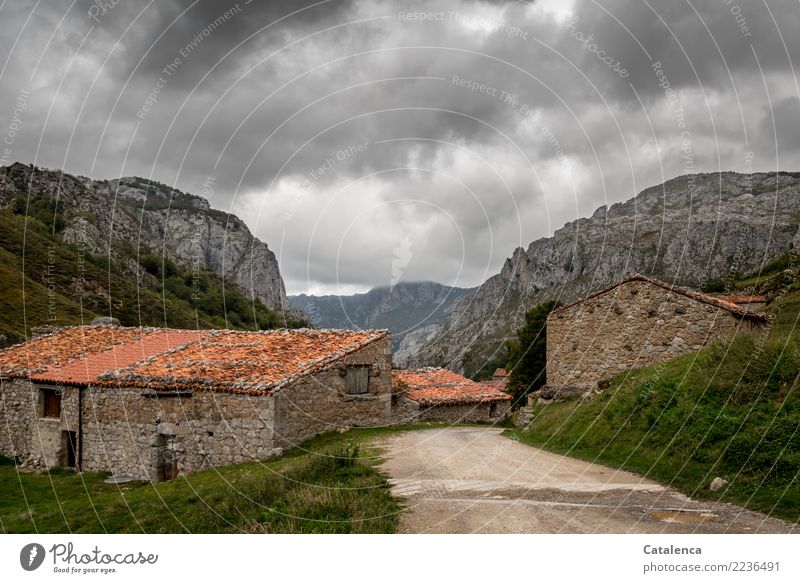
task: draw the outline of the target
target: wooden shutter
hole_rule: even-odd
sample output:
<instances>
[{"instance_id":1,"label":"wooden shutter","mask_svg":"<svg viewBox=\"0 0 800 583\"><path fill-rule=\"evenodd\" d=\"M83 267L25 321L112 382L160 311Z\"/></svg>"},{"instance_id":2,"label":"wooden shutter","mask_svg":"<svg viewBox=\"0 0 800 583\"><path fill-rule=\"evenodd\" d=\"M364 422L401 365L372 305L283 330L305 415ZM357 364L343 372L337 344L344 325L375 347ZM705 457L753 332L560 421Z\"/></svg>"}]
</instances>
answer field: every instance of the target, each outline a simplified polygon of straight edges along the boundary
<instances>
[{"instance_id":1,"label":"wooden shutter","mask_svg":"<svg viewBox=\"0 0 800 583\"><path fill-rule=\"evenodd\" d=\"M43 410L43 416L51 418L60 418L61 406L61 397L55 390L43 390L44 405Z\"/></svg>"},{"instance_id":2,"label":"wooden shutter","mask_svg":"<svg viewBox=\"0 0 800 583\"><path fill-rule=\"evenodd\" d=\"M349 394L364 394L368 392L369 366L349 366L346 371L346 392Z\"/></svg>"}]
</instances>

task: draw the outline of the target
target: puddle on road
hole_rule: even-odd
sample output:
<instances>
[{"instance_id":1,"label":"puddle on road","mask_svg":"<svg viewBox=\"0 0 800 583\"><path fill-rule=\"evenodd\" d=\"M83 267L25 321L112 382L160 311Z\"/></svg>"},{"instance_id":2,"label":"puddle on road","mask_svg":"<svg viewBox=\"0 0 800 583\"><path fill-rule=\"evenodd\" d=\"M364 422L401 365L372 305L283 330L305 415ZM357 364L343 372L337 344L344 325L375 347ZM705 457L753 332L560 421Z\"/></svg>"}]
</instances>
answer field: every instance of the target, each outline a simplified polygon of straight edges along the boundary
<instances>
[{"instance_id":1,"label":"puddle on road","mask_svg":"<svg viewBox=\"0 0 800 583\"><path fill-rule=\"evenodd\" d=\"M718 516L711 513L697 513L678 511L654 511L649 514L653 518L668 523L697 524L713 521Z\"/></svg>"}]
</instances>

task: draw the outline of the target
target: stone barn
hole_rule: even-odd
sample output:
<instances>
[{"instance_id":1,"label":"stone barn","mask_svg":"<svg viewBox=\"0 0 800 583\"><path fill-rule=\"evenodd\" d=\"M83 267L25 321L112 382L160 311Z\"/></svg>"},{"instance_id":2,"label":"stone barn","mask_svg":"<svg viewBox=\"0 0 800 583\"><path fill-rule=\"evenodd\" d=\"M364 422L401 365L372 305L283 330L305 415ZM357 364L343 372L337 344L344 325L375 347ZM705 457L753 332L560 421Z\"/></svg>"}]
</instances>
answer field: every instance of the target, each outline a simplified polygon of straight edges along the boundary
<instances>
[{"instance_id":1,"label":"stone barn","mask_svg":"<svg viewBox=\"0 0 800 583\"><path fill-rule=\"evenodd\" d=\"M108 471L138 479L158 481L205 468L267 458L325 431L352 426L383 426L389 422L391 409L391 340L388 331L283 330L256 332L183 330L89 326L64 328L31 341L0 351L0 453L31 467L71 467L87 471Z\"/></svg>"},{"instance_id":2,"label":"stone barn","mask_svg":"<svg viewBox=\"0 0 800 583\"><path fill-rule=\"evenodd\" d=\"M392 416L393 423L406 423L419 421L438 420L456 422L494 422L503 420L508 414L511 404L511 396L485 384L475 382L449 370L438 368L423 368L412 370L396 370L392 372L393 397Z\"/></svg>"},{"instance_id":3,"label":"stone barn","mask_svg":"<svg viewBox=\"0 0 800 583\"><path fill-rule=\"evenodd\" d=\"M640 275L636 275L551 312L547 320L547 345L546 386L539 392L544 398L582 394L624 371L669 359L688 352L699 350L708 344L740 333L750 333L767 325L771 317L766 313L701 293L680 288Z\"/></svg>"}]
</instances>

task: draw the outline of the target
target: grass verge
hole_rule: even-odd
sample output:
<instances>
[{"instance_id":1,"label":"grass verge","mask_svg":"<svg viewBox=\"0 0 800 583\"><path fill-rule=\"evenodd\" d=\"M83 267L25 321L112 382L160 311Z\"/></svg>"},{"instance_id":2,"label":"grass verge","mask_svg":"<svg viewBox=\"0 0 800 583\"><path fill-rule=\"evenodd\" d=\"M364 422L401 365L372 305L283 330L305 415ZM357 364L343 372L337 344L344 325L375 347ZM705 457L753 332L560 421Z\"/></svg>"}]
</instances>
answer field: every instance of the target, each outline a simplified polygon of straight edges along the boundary
<instances>
[{"instance_id":1,"label":"grass verge","mask_svg":"<svg viewBox=\"0 0 800 583\"><path fill-rule=\"evenodd\" d=\"M794 522L800 519L800 344L796 339L779 338L760 343L756 338L744 336L661 364L619 375L609 389L585 402L572 401L535 407L529 430L512 430L511 437L552 451L632 471L674 487L691 496L732 502ZM717 475L729 481L728 487L712 493L707 486Z\"/></svg>"},{"instance_id":2,"label":"grass verge","mask_svg":"<svg viewBox=\"0 0 800 583\"><path fill-rule=\"evenodd\" d=\"M100 473L77 474L69 470L55 469L45 472L19 470L10 459L0 464L0 531L7 533L221 533L234 532L276 533L395 533L401 505L391 494L386 476L376 467L380 462L377 451L369 442L375 437L402 430L435 427L437 423L387 429L355 429L343 434L325 434L289 451L279 459L206 470L156 485L137 483L114 485L103 483L108 474Z\"/></svg>"}]
</instances>

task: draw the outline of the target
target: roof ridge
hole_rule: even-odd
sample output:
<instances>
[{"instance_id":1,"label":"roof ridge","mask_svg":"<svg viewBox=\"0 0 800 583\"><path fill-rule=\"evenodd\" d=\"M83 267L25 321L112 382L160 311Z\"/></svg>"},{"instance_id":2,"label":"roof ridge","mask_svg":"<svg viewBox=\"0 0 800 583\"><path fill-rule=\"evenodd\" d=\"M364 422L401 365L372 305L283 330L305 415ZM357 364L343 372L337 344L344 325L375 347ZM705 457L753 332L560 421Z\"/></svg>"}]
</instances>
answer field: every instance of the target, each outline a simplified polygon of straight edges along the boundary
<instances>
[{"instance_id":1,"label":"roof ridge","mask_svg":"<svg viewBox=\"0 0 800 583\"><path fill-rule=\"evenodd\" d=\"M698 301L721 308L741 317L758 319L767 321L772 319L771 315L758 311L746 310L735 304L702 292L683 287L676 284L669 284L652 277L638 273L634 273L611 285L591 293L577 300L551 311L548 318L554 314L560 313L586 301L609 292L622 285L634 281L642 281L654 285L671 292L677 293Z\"/></svg>"}]
</instances>

